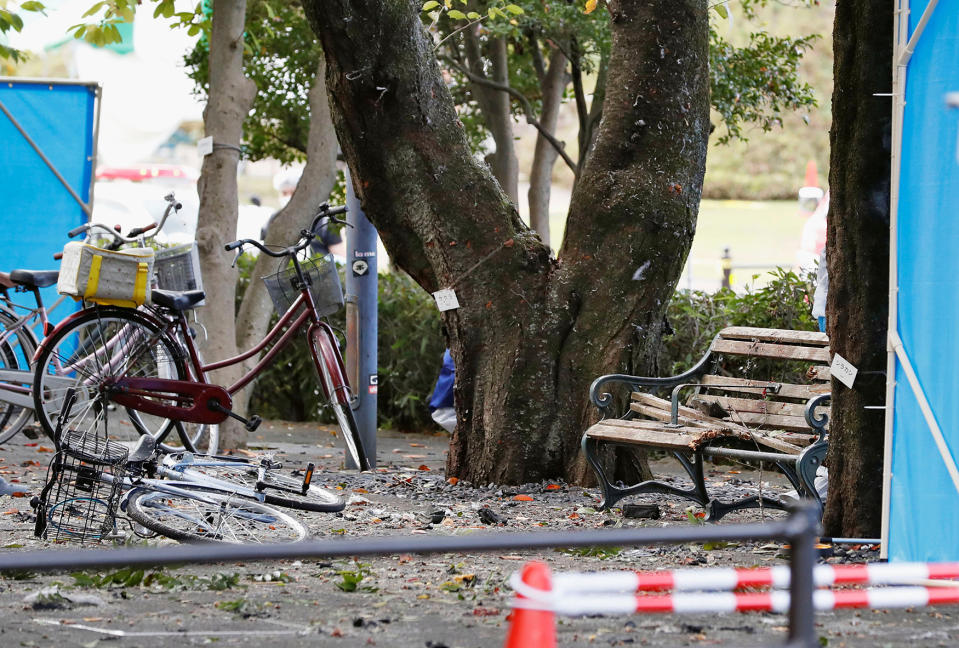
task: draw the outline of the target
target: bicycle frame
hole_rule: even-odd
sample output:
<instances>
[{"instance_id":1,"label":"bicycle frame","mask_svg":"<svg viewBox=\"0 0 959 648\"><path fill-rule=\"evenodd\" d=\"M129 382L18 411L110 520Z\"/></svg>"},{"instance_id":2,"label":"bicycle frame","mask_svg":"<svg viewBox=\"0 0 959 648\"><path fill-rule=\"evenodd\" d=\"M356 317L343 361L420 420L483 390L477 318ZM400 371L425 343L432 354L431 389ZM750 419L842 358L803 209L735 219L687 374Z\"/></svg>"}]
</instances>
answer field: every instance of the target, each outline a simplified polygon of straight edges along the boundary
<instances>
[{"instance_id":1,"label":"bicycle frame","mask_svg":"<svg viewBox=\"0 0 959 648\"><path fill-rule=\"evenodd\" d=\"M317 315L315 303L308 285L302 285L299 295L276 324L256 346L231 358L207 364L202 363L189 329L186 312L166 313L153 308L149 311L140 308L140 313L160 330L165 331L183 347L188 355L186 364L192 379L185 381L157 378L118 377L110 380L111 400L120 405L145 413L183 422L213 424L224 421L232 404L230 397L248 385L305 326L312 357L319 376L329 375L331 386L321 379L320 384L327 398L336 399L341 405L349 406L351 394L344 363L336 345L334 330ZM268 349L265 355L233 384L225 389L208 381L207 373L239 364ZM175 405L150 398L161 394L179 403ZM58 325L57 329L67 326L85 311L81 311ZM293 258L294 267L299 268L299 263Z\"/></svg>"}]
</instances>

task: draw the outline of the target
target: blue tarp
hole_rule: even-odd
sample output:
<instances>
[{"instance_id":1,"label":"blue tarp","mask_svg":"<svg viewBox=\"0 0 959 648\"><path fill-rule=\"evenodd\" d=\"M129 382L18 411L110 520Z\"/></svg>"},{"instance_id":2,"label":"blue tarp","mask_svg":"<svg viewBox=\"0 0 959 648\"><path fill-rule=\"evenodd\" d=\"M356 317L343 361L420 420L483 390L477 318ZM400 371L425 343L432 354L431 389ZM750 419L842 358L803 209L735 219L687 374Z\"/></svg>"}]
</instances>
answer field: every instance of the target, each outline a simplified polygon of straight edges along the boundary
<instances>
[{"instance_id":1,"label":"blue tarp","mask_svg":"<svg viewBox=\"0 0 959 648\"><path fill-rule=\"evenodd\" d=\"M68 240L66 232L87 220L85 212L6 115L0 112L0 186L2 193L0 220L4 235L0 240L0 270L8 271L15 268L36 269L58 269L58 262L52 258ZM82 200L89 205L94 153L95 85L25 82L6 78L0 85L0 101ZM50 305L56 296L55 288L44 290L44 298Z\"/></svg>"},{"instance_id":2,"label":"blue tarp","mask_svg":"<svg viewBox=\"0 0 959 648\"><path fill-rule=\"evenodd\" d=\"M959 237L959 164L956 151L959 110L946 108L945 94L959 90L959 0L941 0L920 38L908 66L902 140L898 210L898 332L953 458L959 456L959 255L955 252ZM889 559L904 561L959 560L959 493L954 486L901 365L897 361L890 491ZM910 35L929 0L910 3Z\"/></svg>"}]
</instances>

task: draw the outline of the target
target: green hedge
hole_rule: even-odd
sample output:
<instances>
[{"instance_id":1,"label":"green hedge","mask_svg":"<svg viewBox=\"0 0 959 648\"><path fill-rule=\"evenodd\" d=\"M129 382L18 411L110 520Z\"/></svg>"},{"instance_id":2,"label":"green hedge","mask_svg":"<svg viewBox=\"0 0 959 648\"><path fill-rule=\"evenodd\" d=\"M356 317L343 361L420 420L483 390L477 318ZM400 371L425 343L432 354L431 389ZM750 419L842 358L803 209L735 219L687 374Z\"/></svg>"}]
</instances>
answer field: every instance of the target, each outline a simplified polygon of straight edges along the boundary
<instances>
[{"instance_id":1,"label":"green hedge","mask_svg":"<svg viewBox=\"0 0 959 648\"><path fill-rule=\"evenodd\" d=\"M432 299L404 273L398 271L379 275L379 330L378 353L379 371L378 422L381 427L403 430L438 429L429 417L427 403L439 371L445 343L441 330L441 319ZM723 327L735 325L808 330L816 330L816 323L810 314L813 286L809 278L779 269L767 286L741 294L726 290L713 294L696 291L677 291L670 304L667 317L674 333L664 337L658 361L662 375L676 374L688 369L700 358L717 332ZM288 420L320 420L331 423L328 410L323 409L312 362L306 344L298 341L282 352L273 366L263 373L256 384L250 410L265 418ZM344 312L340 311L329 319L334 328L344 331Z\"/></svg>"}]
</instances>

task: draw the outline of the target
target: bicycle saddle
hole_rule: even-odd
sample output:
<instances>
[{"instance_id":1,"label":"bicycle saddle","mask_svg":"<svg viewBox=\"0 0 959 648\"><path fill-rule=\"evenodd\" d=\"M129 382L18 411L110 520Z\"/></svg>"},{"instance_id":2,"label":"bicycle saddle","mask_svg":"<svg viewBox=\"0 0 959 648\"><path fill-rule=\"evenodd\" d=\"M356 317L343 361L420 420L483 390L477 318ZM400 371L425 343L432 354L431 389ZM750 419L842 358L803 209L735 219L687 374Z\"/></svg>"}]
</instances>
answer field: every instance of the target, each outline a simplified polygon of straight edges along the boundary
<instances>
[{"instance_id":1,"label":"bicycle saddle","mask_svg":"<svg viewBox=\"0 0 959 648\"><path fill-rule=\"evenodd\" d=\"M151 458L156 448L156 441L151 435L141 435L128 456L127 461L135 463L145 461Z\"/></svg>"},{"instance_id":2,"label":"bicycle saddle","mask_svg":"<svg viewBox=\"0 0 959 648\"><path fill-rule=\"evenodd\" d=\"M188 310L200 302L205 298L205 291L196 291L176 292L157 289L153 289L151 293L151 298L153 303L159 306L173 310L179 311Z\"/></svg>"},{"instance_id":3,"label":"bicycle saddle","mask_svg":"<svg viewBox=\"0 0 959 648\"><path fill-rule=\"evenodd\" d=\"M10 272L10 280L17 284L27 288L43 288L53 285L58 282L59 271L55 270L49 271L37 271L17 269Z\"/></svg>"},{"instance_id":4,"label":"bicycle saddle","mask_svg":"<svg viewBox=\"0 0 959 648\"><path fill-rule=\"evenodd\" d=\"M17 284L11 280L9 273L4 272L0 272L0 288L6 288L4 289L14 288Z\"/></svg>"}]
</instances>

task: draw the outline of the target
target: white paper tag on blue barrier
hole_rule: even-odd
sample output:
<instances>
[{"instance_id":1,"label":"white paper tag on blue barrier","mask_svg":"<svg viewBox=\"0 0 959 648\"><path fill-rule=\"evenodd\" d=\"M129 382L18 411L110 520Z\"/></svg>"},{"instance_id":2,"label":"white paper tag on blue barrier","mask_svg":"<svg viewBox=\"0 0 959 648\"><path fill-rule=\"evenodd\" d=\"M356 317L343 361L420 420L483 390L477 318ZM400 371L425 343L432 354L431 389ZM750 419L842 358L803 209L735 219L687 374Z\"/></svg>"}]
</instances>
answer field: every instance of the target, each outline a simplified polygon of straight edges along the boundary
<instances>
[{"instance_id":1,"label":"white paper tag on blue barrier","mask_svg":"<svg viewBox=\"0 0 959 648\"><path fill-rule=\"evenodd\" d=\"M834 356L830 369L831 375L849 388L852 388L858 372L857 368L837 353Z\"/></svg>"},{"instance_id":2,"label":"white paper tag on blue barrier","mask_svg":"<svg viewBox=\"0 0 959 648\"><path fill-rule=\"evenodd\" d=\"M455 293L452 289L443 289L432 293L440 312L444 312L449 310L458 309L460 306Z\"/></svg>"}]
</instances>

